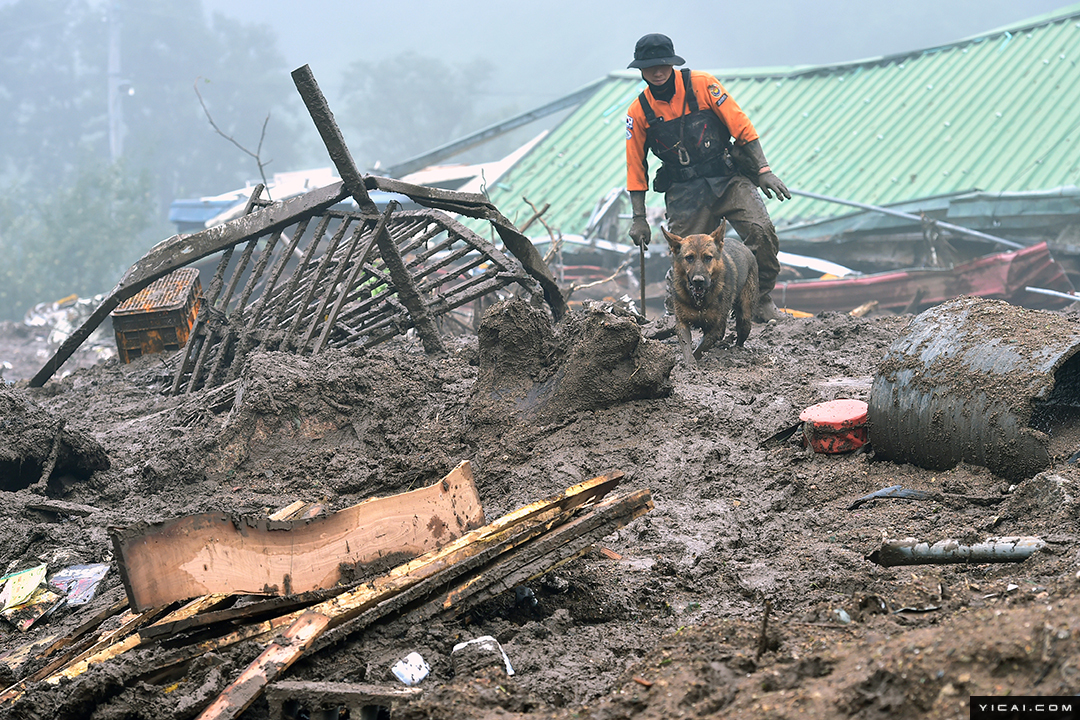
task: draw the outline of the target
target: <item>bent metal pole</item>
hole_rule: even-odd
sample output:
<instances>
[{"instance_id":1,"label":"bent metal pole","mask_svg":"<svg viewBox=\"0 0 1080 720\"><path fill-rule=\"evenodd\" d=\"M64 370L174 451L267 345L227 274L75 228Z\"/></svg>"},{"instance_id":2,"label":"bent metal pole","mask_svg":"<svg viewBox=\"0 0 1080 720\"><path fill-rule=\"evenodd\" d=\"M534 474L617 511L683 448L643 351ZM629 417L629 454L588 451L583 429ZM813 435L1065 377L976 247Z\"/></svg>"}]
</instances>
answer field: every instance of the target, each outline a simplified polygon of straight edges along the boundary
<instances>
[{"instance_id":1,"label":"bent metal pole","mask_svg":"<svg viewBox=\"0 0 1080 720\"><path fill-rule=\"evenodd\" d=\"M996 243L1016 249L1022 249L1025 245L998 237L945 222L897 210L805 191L788 188L792 195L859 208L921 223L925 220L931 223L936 227L956 233Z\"/></svg>"}]
</instances>

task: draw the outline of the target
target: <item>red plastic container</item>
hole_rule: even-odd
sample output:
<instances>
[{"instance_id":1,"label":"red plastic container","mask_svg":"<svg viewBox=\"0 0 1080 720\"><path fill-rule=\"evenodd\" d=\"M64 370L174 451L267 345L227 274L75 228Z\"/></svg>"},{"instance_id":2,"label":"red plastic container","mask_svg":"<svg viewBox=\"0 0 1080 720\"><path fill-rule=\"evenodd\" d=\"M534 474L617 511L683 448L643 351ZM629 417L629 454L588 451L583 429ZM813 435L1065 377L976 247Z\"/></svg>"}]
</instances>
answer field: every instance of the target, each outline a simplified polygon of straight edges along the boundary
<instances>
[{"instance_id":1,"label":"red plastic container","mask_svg":"<svg viewBox=\"0 0 1080 720\"><path fill-rule=\"evenodd\" d=\"M864 401L849 399L840 399L814 405L803 410L799 418L803 423L803 431L805 440L817 453L839 453L852 451L864 445L868 440L867 424L868 404Z\"/></svg>"}]
</instances>

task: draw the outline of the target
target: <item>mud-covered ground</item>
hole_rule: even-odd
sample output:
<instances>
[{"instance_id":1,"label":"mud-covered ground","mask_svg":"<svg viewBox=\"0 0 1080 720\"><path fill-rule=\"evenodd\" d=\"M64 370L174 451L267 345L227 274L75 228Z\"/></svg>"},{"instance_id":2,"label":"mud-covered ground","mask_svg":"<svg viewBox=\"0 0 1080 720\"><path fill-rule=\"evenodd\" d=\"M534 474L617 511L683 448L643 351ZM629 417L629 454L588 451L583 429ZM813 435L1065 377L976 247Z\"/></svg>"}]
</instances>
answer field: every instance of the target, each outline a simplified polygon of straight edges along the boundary
<instances>
[{"instance_id":1,"label":"mud-covered ground","mask_svg":"<svg viewBox=\"0 0 1080 720\"><path fill-rule=\"evenodd\" d=\"M124 366L115 360L80 368L38 390L11 384L8 390L101 444L112 465L83 480L60 478L41 488L0 492L0 571L112 560L107 528L213 510L266 514L296 499L325 502L330 510L430 483L470 459L489 520L613 468L625 473L622 489L650 489L656 507L583 557L531 583L536 606L516 605L513 593L462 618L418 624L402 618L379 624L352 641L299 660L287 678L395 684L390 665L415 650L432 665L421 699L393 709L396 718L613 718L734 717L967 718L970 695L1080 693L1080 557L1077 550L1080 473L1068 463L1012 484L975 465L937 472L875 459L872 448L841 455L819 455L793 441L762 443L815 403L840 398L868 399L872 377L886 350L912 317L825 315L755 326L745 348L715 348L697 368L674 364L668 395L542 417L498 414L476 391L484 370L477 336L448 338L449 356L427 357L418 341L402 338L362 355L336 351L315 358L256 352L244 368L240 398L221 391L168 397L176 356L150 356ZM20 718L192 718L260 651L253 644L203 657L179 675L139 678L137 666L155 651L139 650L54 688L36 684L18 701L0 706L0 716ZM886 538L975 539L1031 534L1049 539L1047 549L1020 563L883 568L865 559ZM124 594L115 570L94 603L22 632L0 626L0 653L62 635ZM497 637L516 671L455 678L449 652L455 643L483 635ZM4 380L29 377L39 366L15 363L37 350L33 336L6 324L0 357L13 363ZM847 509L860 496L896 484L933 493L936 501L878 500ZM99 509L83 516L29 509L40 494ZM25 662L0 665L1 686L41 667L30 654ZM277 717L262 698L243 717ZM662 344L673 360L678 349L671 338Z\"/></svg>"}]
</instances>

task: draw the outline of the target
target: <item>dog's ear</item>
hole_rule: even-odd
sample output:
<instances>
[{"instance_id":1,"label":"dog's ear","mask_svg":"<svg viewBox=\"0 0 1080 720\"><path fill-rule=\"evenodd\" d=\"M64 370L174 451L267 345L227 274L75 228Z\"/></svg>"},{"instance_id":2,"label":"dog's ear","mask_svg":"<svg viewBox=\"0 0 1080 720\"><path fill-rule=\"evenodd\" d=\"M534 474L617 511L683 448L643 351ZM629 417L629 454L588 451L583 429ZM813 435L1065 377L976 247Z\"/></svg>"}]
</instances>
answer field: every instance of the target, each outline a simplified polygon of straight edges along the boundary
<instances>
[{"instance_id":1,"label":"dog's ear","mask_svg":"<svg viewBox=\"0 0 1080 720\"><path fill-rule=\"evenodd\" d=\"M669 232L665 227L661 227L664 236L668 241L670 250L674 253L677 253L681 247L683 240L681 237Z\"/></svg>"},{"instance_id":2,"label":"dog's ear","mask_svg":"<svg viewBox=\"0 0 1080 720\"><path fill-rule=\"evenodd\" d=\"M711 236L716 246L718 251L722 252L727 223L726 218L721 220L720 224L713 232Z\"/></svg>"}]
</instances>

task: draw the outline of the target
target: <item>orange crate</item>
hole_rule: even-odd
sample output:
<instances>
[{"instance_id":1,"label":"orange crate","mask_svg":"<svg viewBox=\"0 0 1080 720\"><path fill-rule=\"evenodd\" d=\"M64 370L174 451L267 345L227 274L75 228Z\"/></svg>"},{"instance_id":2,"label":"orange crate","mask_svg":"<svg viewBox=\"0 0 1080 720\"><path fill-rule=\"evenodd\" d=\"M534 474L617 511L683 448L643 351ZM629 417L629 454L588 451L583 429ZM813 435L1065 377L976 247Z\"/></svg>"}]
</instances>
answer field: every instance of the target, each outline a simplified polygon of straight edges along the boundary
<instances>
[{"instance_id":1,"label":"orange crate","mask_svg":"<svg viewBox=\"0 0 1080 720\"><path fill-rule=\"evenodd\" d=\"M125 364L141 356L180 349L186 344L202 301L201 288L198 269L182 268L156 281L117 307L111 314L120 360Z\"/></svg>"}]
</instances>

